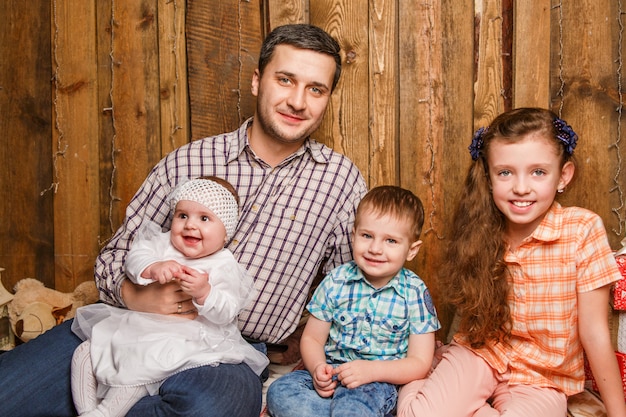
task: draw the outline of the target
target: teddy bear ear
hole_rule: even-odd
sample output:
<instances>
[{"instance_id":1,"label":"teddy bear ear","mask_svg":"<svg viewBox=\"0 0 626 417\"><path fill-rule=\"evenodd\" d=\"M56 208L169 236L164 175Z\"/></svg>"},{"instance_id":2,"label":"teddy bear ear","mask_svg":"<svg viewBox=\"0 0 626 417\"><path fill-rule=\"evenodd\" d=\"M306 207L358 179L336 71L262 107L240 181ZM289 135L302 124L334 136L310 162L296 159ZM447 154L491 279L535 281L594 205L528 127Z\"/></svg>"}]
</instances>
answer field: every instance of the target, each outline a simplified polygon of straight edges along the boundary
<instances>
[{"instance_id":1,"label":"teddy bear ear","mask_svg":"<svg viewBox=\"0 0 626 417\"><path fill-rule=\"evenodd\" d=\"M52 309L52 315L55 319L57 325L61 324L65 319L65 318L71 310L73 306L73 304L71 304L65 307L56 307Z\"/></svg>"}]
</instances>

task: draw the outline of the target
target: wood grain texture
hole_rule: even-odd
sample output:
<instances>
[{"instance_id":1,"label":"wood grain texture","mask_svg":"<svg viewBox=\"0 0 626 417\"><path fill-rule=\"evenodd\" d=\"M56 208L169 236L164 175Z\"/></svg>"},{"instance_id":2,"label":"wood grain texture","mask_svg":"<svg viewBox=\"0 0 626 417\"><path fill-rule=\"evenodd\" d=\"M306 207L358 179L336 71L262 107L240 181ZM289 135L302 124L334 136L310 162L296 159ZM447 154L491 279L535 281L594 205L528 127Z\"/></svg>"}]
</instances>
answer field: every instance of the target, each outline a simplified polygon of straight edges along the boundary
<instances>
[{"instance_id":1,"label":"wood grain texture","mask_svg":"<svg viewBox=\"0 0 626 417\"><path fill-rule=\"evenodd\" d=\"M36 0L29 2L18 0L0 1L0 75L0 129L3 135L0 150L0 191L2 195L0 206L0 267L6 268L1 277L5 286L9 291L17 281L26 277L36 277L48 285L54 286L54 257L53 192L41 193L52 186L52 154L51 55L51 10L49 1Z\"/></svg>"},{"instance_id":2,"label":"wood grain texture","mask_svg":"<svg viewBox=\"0 0 626 417\"><path fill-rule=\"evenodd\" d=\"M93 261L99 250L97 243L93 238L99 231L99 212L95 210L85 210L86 207L97 207L99 190L97 86L97 66L95 38L96 12L95 1L75 0L58 0L53 11L52 43L53 86L53 118L52 143L54 167L53 172L55 185L54 198L54 213L64 213L54 217L55 288L65 292L72 292L78 282L93 279Z\"/></svg>"},{"instance_id":3,"label":"wood grain texture","mask_svg":"<svg viewBox=\"0 0 626 417\"><path fill-rule=\"evenodd\" d=\"M161 154L165 155L189 141L190 136L189 107L189 96L187 86L187 63L185 29L186 4L184 0L158 0L158 41L159 49L158 53L159 61L159 96L161 131Z\"/></svg>"},{"instance_id":4,"label":"wood grain texture","mask_svg":"<svg viewBox=\"0 0 626 417\"><path fill-rule=\"evenodd\" d=\"M514 27L518 30L514 30L513 61L513 80L514 86L513 107L539 107L548 108L550 104L550 55L553 47L550 42L551 26L551 0L536 0L532 2L518 0L514 2L515 8Z\"/></svg>"},{"instance_id":5,"label":"wood grain texture","mask_svg":"<svg viewBox=\"0 0 626 417\"><path fill-rule=\"evenodd\" d=\"M505 110L504 101L502 94L504 86L502 68L502 29L501 0L477 1L475 15L477 40L475 46L477 51L476 60L474 111L474 122L476 128L488 125L493 118Z\"/></svg>"},{"instance_id":6,"label":"wood grain texture","mask_svg":"<svg viewBox=\"0 0 626 417\"><path fill-rule=\"evenodd\" d=\"M399 128L398 93L398 28L397 21L398 6L397 2L390 0L371 0L369 14L369 142L370 150L369 173L367 179L371 187L379 185L399 183L398 158L398 134Z\"/></svg>"},{"instance_id":7,"label":"wood grain texture","mask_svg":"<svg viewBox=\"0 0 626 417\"><path fill-rule=\"evenodd\" d=\"M253 115L255 101L250 90L252 74L257 65L262 36L261 18L259 0L244 2L237 0L228 0L218 2L191 0L187 2L186 32L188 55L188 79L190 95L191 121L191 138L196 139L236 129L247 118Z\"/></svg>"},{"instance_id":8,"label":"wood grain texture","mask_svg":"<svg viewBox=\"0 0 626 417\"><path fill-rule=\"evenodd\" d=\"M612 178L617 168L614 154L610 146L617 138L617 114L615 110L619 104L616 79L615 50L608 45L616 46L617 19L606 19L615 10L613 2L607 0L589 1L574 5L565 3L554 9L552 17L553 33L562 35L558 41L564 43L561 57L553 52L552 71L553 76L552 95L552 108L573 127L580 137L575 153L577 160L577 177L561 197L564 204L582 206L601 214L609 231L617 226L614 218L607 215L616 204L615 195L610 195L609 190L613 187ZM608 234L613 247L617 247L619 238L613 233ZM578 31L566 30L577 25ZM597 47L604 44L608 47ZM558 42L553 40L553 46Z\"/></svg>"},{"instance_id":9,"label":"wood grain texture","mask_svg":"<svg viewBox=\"0 0 626 417\"><path fill-rule=\"evenodd\" d=\"M367 2L341 1L325 1L311 2L311 24L322 27L339 42L342 52L342 72L340 80L332 96L322 124L314 136L319 141L348 156L359 168L365 178L371 178L369 129L370 123L369 92L369 69L370 59L369 54L368 21L369 8Z\"/></svg>"}]
</instances>

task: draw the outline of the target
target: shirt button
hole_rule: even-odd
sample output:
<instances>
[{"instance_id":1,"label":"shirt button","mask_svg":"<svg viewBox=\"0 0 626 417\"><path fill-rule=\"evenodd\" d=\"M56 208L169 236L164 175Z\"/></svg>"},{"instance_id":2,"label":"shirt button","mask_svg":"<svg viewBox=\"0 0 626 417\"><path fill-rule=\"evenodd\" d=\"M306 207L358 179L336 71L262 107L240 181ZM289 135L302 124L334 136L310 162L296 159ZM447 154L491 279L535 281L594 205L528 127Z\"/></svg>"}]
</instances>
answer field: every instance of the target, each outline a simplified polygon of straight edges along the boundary
<instances>
[{"instance_id":1,"label":"shirt button","mask_svg":"<svg viewBox=\"0 0 626 417\"><path fill-rule=\"evenodd\" d=\"M252 206L252 210L255 212L257 212L259 210L259 206L255 204L255 205Z\"/></svg>"}]
</instances>

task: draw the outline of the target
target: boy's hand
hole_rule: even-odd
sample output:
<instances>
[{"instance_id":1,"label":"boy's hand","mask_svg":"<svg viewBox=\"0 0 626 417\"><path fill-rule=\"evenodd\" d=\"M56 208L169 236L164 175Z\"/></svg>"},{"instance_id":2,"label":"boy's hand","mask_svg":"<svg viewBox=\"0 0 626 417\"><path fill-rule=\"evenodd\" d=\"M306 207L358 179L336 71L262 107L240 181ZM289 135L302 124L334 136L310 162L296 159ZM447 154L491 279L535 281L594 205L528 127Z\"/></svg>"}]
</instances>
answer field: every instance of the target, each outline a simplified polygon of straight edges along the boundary
<instances>
[{"instance_id":1,"label":"boy's hand","mask_svg":"<svg viewBox=\"0 0 626 417\"><path fill-rule=\"evenodd\" d=\"M316 391L321 397L326 398L331 396L334 392L337 382L333 380L333 367L329 364L324 363L317 366L312 374L314 386Z\"/></svg>"},{"instance_id":2,"label":"boy's hand","mask_svg":"<svg viewBox=\"0 0 626 417\"><path fill-rule=\"evenodd\" d=\"M359 386L375 381L371 371L373 362L365 360L356 360L354 361L344 363L334 369L334 373L337 377L341 384L350 389L359 387Z\"/></svg>"}]
</instances>

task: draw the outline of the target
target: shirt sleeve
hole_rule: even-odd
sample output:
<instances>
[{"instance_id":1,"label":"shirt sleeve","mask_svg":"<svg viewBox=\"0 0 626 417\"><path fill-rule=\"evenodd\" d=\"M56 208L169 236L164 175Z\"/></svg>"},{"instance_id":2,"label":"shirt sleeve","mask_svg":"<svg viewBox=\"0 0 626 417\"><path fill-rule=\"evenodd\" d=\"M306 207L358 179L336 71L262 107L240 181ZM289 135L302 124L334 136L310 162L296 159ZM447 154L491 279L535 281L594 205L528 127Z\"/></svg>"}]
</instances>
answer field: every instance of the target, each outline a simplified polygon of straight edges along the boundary
<instances>
[{"instance_id":1,"label":"shirt sleeve","mask_svg":"<svg viewBox=\"0 0 626 417\"><path fill-rule=\"evenodd\" d=\"M170 239L170 232L161 232L160 227L153 222L145 222L140 228L132 242L131 247L125 262L125 271L126 275L133 283L141 285L148 285L155 281L151 279L142 277L141 273L149 266L164 259L162 255L166 252Z\"/></svg>"},{"instance_id":2,"label":"shirt sleeve","mask_svg":"<svg viewBox=\"0 0 626 417\"><path fill-rule=\"evenodd\" d=\"M410 334L422 334L435 332L441 328L431 294L426 285L422 283L414 293L417 295L417 299L412 302L409 319L410 321Z\"/></svg>"},{"instance_id":3,"label":"shirt sleeve","mask_svg":"<svg viewBox=\"0 0 626 417\"><path fill-rule=\"evenodd\" d=\"M347 196L343 206L341 207L331 234L330 239L325 256L326 262L323 266L323 273L328 274L331 270L352 260L351 234L353 229L354 219L357 207L360 201L367 192L367 186L361 174L355 169L353 181L348 181L347 184L352 184L346 188Z\"/></svg>"},{"instance_id":4,"label":"shirt sleeve","mask_svg":"<svg viewBox=\"0 0 626 417\"><path fill-rule=\"evenodd\" d=\"M577 292L588 292L620 280L622 277L618 267L612 250L608 242L606 231L601 218L595 214L591 214L583 221L579 222L577 260Z\"/></svg>"},{"instance_id":5,"label":"shirt sleeve","mask_svg":"<svg viewBox=\"0 0 626 417\"><path fill-rule=\"evenodd\" d=\"M168 219L170 208L168 202L168 196L171 190L171 186L165 174L164 161L163 159L151 172L129 204L126 210L126 215L123 223L112 238L101 251L96 260L94 271L96 284L100 292L100 300L112 305L126 307L121 296L121 285L126 276L124 270L124 265L133 237L145 219L153 221L163 226Z\"/></svg>"},{"instance_id":6,"label":"shirt sleeve","mask_svg":"<svg viewBox=\"0 0 626 417\"><path fill-rule=\"evenodd\" d=\"M255 293L252 277L248 273L234 258L226 262L214 263L207 271L209 275L209 281L211 285L211 289L203 305L194 304L200 314L211 322L218 324L226 324L232 322L243 308L250 302Z\"/></svg>"}]
</instances>

